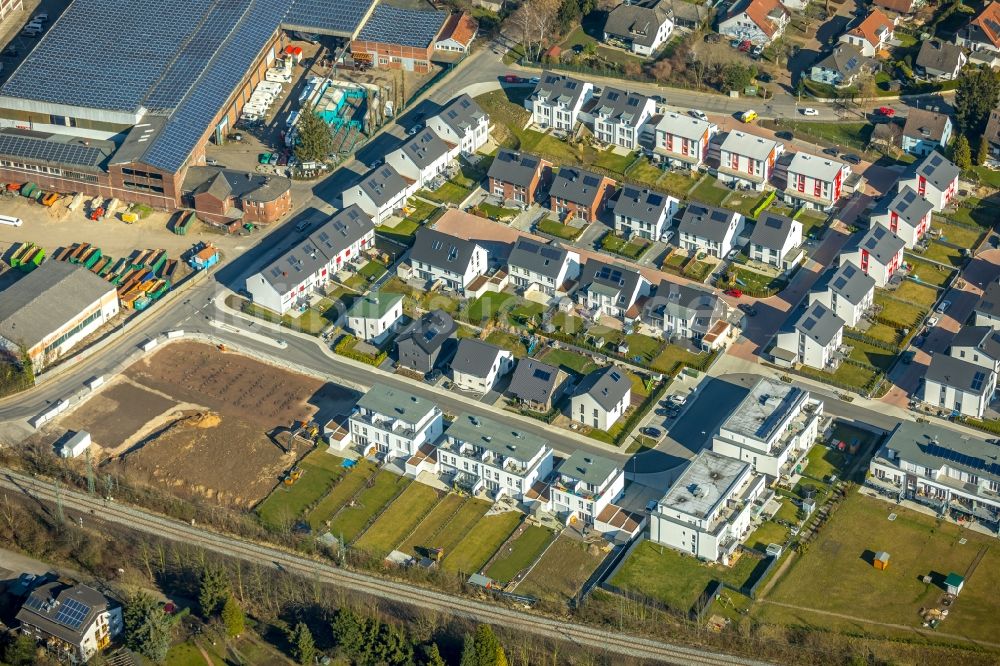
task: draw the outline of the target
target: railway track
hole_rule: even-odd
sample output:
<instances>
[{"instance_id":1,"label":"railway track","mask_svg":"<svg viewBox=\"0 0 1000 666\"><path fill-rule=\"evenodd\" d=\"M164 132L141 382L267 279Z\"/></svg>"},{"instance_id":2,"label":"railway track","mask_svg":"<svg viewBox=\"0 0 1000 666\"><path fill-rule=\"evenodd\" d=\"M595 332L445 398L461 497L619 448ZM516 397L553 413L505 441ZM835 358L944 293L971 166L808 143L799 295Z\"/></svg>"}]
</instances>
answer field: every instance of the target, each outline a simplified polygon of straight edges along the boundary
<instances>
[{"instance_id":1,"label":"railway track","mask_svg":"<svg viewBox=\"0 0 1000 666\"><path fill-rule=\"evenodd\" d=\"M388 600L455 615L479 622L491 623L557 640L569 641L587 647L664 663L715 666L765 666L765 662L657 641L550 618L380 578L340 568L279 549L222 535L155 514L89 496L80 492L62 489L58 494L64 510L78 512L81 518L93 517L164 538L191 544L228 556L305 575L323 582ZM4 469L0 478L0 486L48 503L57 502L57 492L53 484Z\"/></svg>"}]
</instances>

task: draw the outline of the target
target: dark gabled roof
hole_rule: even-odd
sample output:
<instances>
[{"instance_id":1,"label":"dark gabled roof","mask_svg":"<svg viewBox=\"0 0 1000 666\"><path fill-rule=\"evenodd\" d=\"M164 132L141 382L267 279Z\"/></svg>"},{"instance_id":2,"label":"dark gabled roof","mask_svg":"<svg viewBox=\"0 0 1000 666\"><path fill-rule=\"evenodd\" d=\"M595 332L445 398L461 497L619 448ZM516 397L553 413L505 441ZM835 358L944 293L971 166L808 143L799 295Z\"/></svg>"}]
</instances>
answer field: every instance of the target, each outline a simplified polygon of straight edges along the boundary
<instances>
[{"instance_id":1,"label":"dark gabled roof","mask_svg":"<svg viewBox=\"0 0 1000 666\"><path fill-rule=\"evenodd\" d=\"M990 111L989 118L985 128L984 135L991 145L995 147L1000 145L1000 109L994 109Z\"/></svg>"},{"instance_id":2,"label":"dark gabled roof","mask_svg":"<svg viewBox=\"0 0 1000 666\"><path fill-rule=\"evenodd\" d=\"M952 349L959 347L971 347L977 349L993 360L1000 360L1000 332L989 326L964 326L951 341Z\"/></svg>"},{"instance_id":3,"label":"dark gabled roof","mask_svg":"<svg viewBox=\"0 0 1000 666\"><path fill-rule=\"evenodd\" d=\"M1000 463L996 461L997 445L976 437L971 437L963 432L933 424L901 420L883 444L879 452L889 450L897 452L902 460L933 470L940 470L946 466L957 471L961 470L984 479L1000 480Z\"/></svg>"},{"instance_id":4,"label":"dark gabled roof","mask_svg":"<svg viewBox=\"0 0 1000 666\"><path fill-rule=\"evenodd\" d=\"M628 92L607 86L595 103L591 111L593 115L608 118L626 125L637 126L642 112L650 100L647 96L632 92Z\"/></svg>"},{"instance_id":5,"label":"dark gabled roof","mask_svg":"<svg viewBox=\"0 0 1000 666\"><path fill-rule=\"evenodd\" d=\"M883 265L888 264L905 246L905 242L897 235L880 225L874 225L863 238L859 247L867 251L869 255Z\"/></svg>"},{"instance_id":6,"label":"dark gabled roof","mask_svg":"<svg viewBox=\"0 0 1000 666\"><path fill-rule=\"evenodd\" d=\"M644 319L659 318L668 315L692 321L691 326L694 331L703 334L707 333L714 323L725 316L728 307L718 295L706 289L690 285L681 285L664 280L660 282L654 294L645 303L643 309Z\"/></svg>"},{"instance_id":7,"label":"dark gabled roof","mask_svg":"<svg viewBox=\"0 0 1000 666\"><path fill-rule=\"evenodd\" d=\"M696 202L688 204L681 218L678 229L680 233L686 233L717 242L722 242L728 232L730 222L733 216L737 214L729 210L704 205Z\"/></svg>"},{"instance_id":8,"label":"dark gabled roof","mask_svg":"<svg viewBox=\"0 0 1000 666\"><path fill-rule=\"evenodd\" d=\"M955 71L964 58L964 52L962 48L949 42L934 39L923 42L917 56L915 63L917 67L926 68L948 72Z\"/></svg>"},{"instance_id":9,"label":"dark gabled roof","mask_svg":"<svg viewBox=\"0 0 1000 666\"><path fill-rule=\"evenodd\" d=\"M459 341L455 356L451 363L451 368L454 372L458 372L480 378L487 377L497 357L505 351L501 347L472 338L464 338Z\"/></svg>"},{"instance_id":10,"label":"dark gabled roof","mask_svg":"<svg viewBox=\"0 0 1000 666\"><path fill-rule=\"evenodd\" d=\"M378 206L382 206L396 199L407 187L407 181L390 165L386 164L373 169L357 186Z\"/></svg>"},{"instance_id":11,"label":"dark gabled roof","mask_svg":"<svg viewBox=\"0 0 1000 666\"><path fill-rule=\"evenodd\" d=\"M575 204L593 207L601 190L600 186L604 179L603 176L576 167L564 166L559 169L550 188L550 195Z\"/></svg>"},{"instance_id":12,"label":"dark gabled roof","mask_svg":"<svg viewBox=\"0 0 1000 666\"><path fill-rule=\"evenodd\" d=\"M219 200L231 196L246 201L266 203L276 200L291 188L291 180L283 176L256 174L209 166L189 167L183 185L184 192L194 195L211 191Z\"/></svg>"},{"instance_id":13,"label":"dark gabled roof","mask_svg":"<svg viewBox=\"0 0 1000 666\"><path fill-rule=\"evenodd\" d=\"M973 363L941 353L933 356L925 374L925 382L933 382L965 391L981 395L991 388L989 379L992 372L988 369Z\"/></svg>"},{"instance_id":14,"label":"dark gabled roof","mask_svg":"<svg viewBox=\"0 0 1000 666\"><path fill-rule=\"evenodd\" d=\"M43 584L34 589L24 602L16 617L20 622L40 629L46 633L74 645L79 645L91 624L109 607L117 606L117 602L110 601L101 593L85 585L71 585L58 581Z\"/></svg>"},{"instance_id":15,"label":"dark gabled roof","mask_svg":"<svg viewBox=\"0 0 1000 666\"><path fill-rule=\"evenodd\" d=\"M918 140L931 140L939 143L943 140L946 128L951 123L948 115L925 109L912 108L908 112L903 131L903 137L911 137Z\"/></svg>"},{"instance_id":16,"label":"dark gabled roof","mask_svg":"<svg viewBox=\"0 0 1000 666\"><path fill-rule=\"evenodd\" d=\"M589 291L596 288L600 291L617 293L616 302L619 307L628 308L631 304L630 299L643 278L638 271L620 265L608 263L592 258L586 261L582 269L579 283L582 289Z\"/></svg>"},{"instance_id":17,"label":"dark gabled roof","mask_svg":"<svg viewBox=\"0 0 1000 666\"><path fill-rule=\"evenodd\" d=\"M574 107L584 93L584 82L565 75L548 72L543 72L529 99L540 101L550 104L562 103L569 107Z\"/></svg>"},{"instance_id":18,"label":"dark gabled roof","mask_svg":"<svg viewBox=\"0 0 1000 666\"><path fill-rule=\"evenodd\" d=\"M438 309L427 313L420 318L412 322L400 333L396 340L397 345L410 342L418 347L426 354L434 353L449 339L456 336L457 325L451 316L442 310Z\"/></svg>"},{"instance_id":19,"label":"dark gabled roof","mask_svg":"<svg viewBox=\"0 0 1000 666\"><path fill-rule=\"evenodd\" d=\"M671 197L665 194L646 188L641 188L631 185L624 185L614 206L614 214L628 217L640 221L656 225L661 220L667 210Z\"/></svg>"},{"instance_id":20,"label":"dark gabled roof","mask_svg":"<svg viewBox=\"0 0 1000 666\"><path fill-rule=\"evenodd\" d=\"M840 298L844 298L853 305L859 305L875 287L875 279L865 273L851 261L843 261L837 269L829 271L821 284L814 286L814 291L824 291L828 289L834 293Z\"/></svg>"},{"instance_id":21,"label":"dark gabled roof","mask_svg":"<svg viewBox=\"0 0 1000 666\"><path fill-rule=\"evenodd\" d=\"M458 273L464 273L471 260L475 249L477 245L475 241L462 239L424 226L415 234L415 241L410 253L411 260L420 261L424 263Z\"/></svg>"},{"instance_id":22,"label":"dark gabled roof","mask_svg":"<svg viewBox=\"0 0 1000 666\"><path fill-rule=\"evenodd\" d=\"M933 208L932 204L908 186L902 186L893 197L884 196L878 207L873 211L873 215L883 215L895 212L898 218L913 226L918 225Z\"/></svg>"},{"instance_id":23,"label":"dark gabled roof","mask_svg":"<svg viewBox=\"0 0 1000 666\"><path fill-rule=\"evenodd\" d=\"M379 3L358 34L356 40L375 42L417 48L427 48L432 44L449 16L448 12L441 11L410 9Z\"/></svg>"},{"instance_id":24,"label":"dark gabled roof","mask_svg":"<svg viewBox=\"0 0 1000 666\"><path fill-rule=\"evenodd\" d=\"M420 169L425 169L448 153L449 148L447 143L443 140L430 128L425 128L408 139L400 148L404 155L409 159Z\"/></svg>"},{"instance_id":25,"label":"dark gabled roof","mask_svg":"<svg viewBox=\"0 0 1000 666\"><path fill-rule=\"evenodd\" d=\"M913 163L906 169L901 177L900 181L909 180L921 175L929 183L939 190L946 190L960 174L959 169L939 152L935 151L931 152L919 161Z\"/></svg>"},{"instance_id":26,"label":"dark gabled roof","mask_svg":"<svg viewBox=\"0 0 1000 666\"><path fill-rule=\"evenodd\" d=\"M501 148L489 169L487 176L516 186L529 187L536 173L542 168L543 160L537 156Z\"/></svg>"},{"instance_id":27,"label":"dark gabled roof","mask_svg":"<svg viewBox=\"0 0 1000 666\"><path fill-rule=\"evenodd\" d=\"M996 318L1000 318L1000 283L992 282L986 288L983 295L975 307L976 312Z\"/></svg>"},{"instance_id":28,"label":"dark gabled roof","mask_svg":"<svg viewBox=\"0 0 1000 666\"><path fill-rule=\"evenodd\" d=\"M858 47L852 44L841 42L827 55L816 62L813 66L836 72L846 79L853 77L868 67L871 60L863 55Z\"/></svg>"},{"instance_id":29,"label":"dark gabled roof","mask_svg":"<svg viewBox=\"0 0 1000 666\"><path fill-rule=\"evenodd\" d=\"M796 222L789 217L768 211L760 215L750 236L750 243L771 249L780 250L791 233L793 226Z\"/></svg>"},{"instance_id":30,"label":"dark gabled roof","mask_svg":"<svg viewBox=\"0 0 1000 666\"><path fill-rule=\"evenodd\" d=\"M836 337L837 333L844 328L845 322L830 309L821 303L817 301L811 304L795 323L795 329L824 347L830 344Z\"/></svg>"},{"instance_id":31,"label":"dark gabled roof","mask_svg":"<svg viewBox=\"0 0 1000 666\"><path fill-rule=\"evenodd\" d=\"M546 364L531 358L522 358L518 362L512 375L508 389L508 393L513 397L525 401L537 403L547 403L557 387L560 373L559 368Z\"/></svg>"},{"instance_id":32,"label":"dark gabled roof","mask_svg":"<svg viewBox=\"0 0 1000 666\"><path fill-rule=\"evenodd\" d=\"M700 25L708 19L710 9L705 5L696 4L687 0L662 0L665 4L669 3L670 10L675 22L686 21Z\"/></svg>"},{"instance_id":33,"label":"dark gabled roof","mask_svg":"<svg viewBox=\"0 0 1000 666\"><path fill-rule=\"evenodd\" d=\"M651 7L625 3L618 6L609 13L604 28L604 33L647 47L652 47L659 29L669 17L667 13L659 3Z\"/></svg>"},{"instance_id":34,"label":"dark gabled roof","mask_svg":"<svg viewBox=\"0 0 1000 666\"><path fill-rule=\"evenodd\" d=\"M632 384L631 379L625 371L612 365L595 371L584 377L574 394L578 396L589 395L604 409L609 410L613 408L631 391Z\"/></svg>"},{"instance_id":35,"label":"dark gabled roof","mask_svg":"<svg viewBox=\"0 0 1000 666\"><path fill-rule=\"evenodd\" d=\"M436 115L458 135L462 136L477 126L486 115L479 105L467 94L463 93L441 109Z\"/></svg>"},{"instance_id":36,"label":"dark gabled roof","mask_svg":"<svg viewBox=\"0 0 1000 666\"><path fill-rule=\"evenodd\" d=\"M516 241L508 258L508 265L527 269L530 272L553 278L557 278L568 256L568 251L564 248L521 237Z\"/></svg>"}]
</instances>

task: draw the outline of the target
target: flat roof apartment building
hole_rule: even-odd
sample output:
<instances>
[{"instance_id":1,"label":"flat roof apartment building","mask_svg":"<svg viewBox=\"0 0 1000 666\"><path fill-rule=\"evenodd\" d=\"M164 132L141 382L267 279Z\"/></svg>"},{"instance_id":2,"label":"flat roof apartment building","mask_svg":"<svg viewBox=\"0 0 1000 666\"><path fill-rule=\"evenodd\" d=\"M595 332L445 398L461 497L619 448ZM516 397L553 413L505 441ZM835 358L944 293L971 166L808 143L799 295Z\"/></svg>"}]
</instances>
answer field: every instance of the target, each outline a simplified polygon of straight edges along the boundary
<instances>
[{"instance_id":1,"label":"flat roof apartment building","mask_svg":"<svg viewBox=\"0 0 1000 666\"><path fill-rule=\"evenodd\" d=\"M424 398L381 384L375 384L362 397L349 418L351 440L365 456L376 451L390 458L409 458L425 443L434 443L441 435L443 428L443 413L437 405Z\"/></svg>"}]
</instances>

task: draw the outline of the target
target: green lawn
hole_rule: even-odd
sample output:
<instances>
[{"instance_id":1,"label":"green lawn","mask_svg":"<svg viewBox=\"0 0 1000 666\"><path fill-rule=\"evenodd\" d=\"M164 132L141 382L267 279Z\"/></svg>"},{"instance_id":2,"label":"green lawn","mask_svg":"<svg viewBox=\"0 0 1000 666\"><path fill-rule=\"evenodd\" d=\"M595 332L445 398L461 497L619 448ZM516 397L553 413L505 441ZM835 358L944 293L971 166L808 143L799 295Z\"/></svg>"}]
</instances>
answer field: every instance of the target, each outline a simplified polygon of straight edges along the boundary
<instances>
[{"instance_id":1,"label":"green lawn","mask_svg":"<svg viewBox=\"0 0 1000 666\"><path fill-rule=\"evenodd\" d=\"M697 260L687 265L683 272L686 277L698 282L704 282L708 277L716 266L716 264Z\"/></svg>"},{"instance_id":2,"label":"green lawn","mask_svg":"<svg viewBox=\"0 0 1000 666\"><path fill-rule=\"evenodd\" d=\"M411 480L388 471L381 470L376 475L372 484L359 492L353 499L352 505L344 506L333 518L329 527L331 534L343 538L345 542L351 542L364 530L370 520L391 502L393 498L410 484Z\"/></svg>"},{"instance_id":3,"label":"green lawn","mask_svg":"<svg viewBox=\"0 0 1000 666\"><path fill-rule=\"evenodd\" d=\"M539 359L546 363L556 366L568 371L583 375L588 374L599 367L590 358L574 351L563 349L550 349Z\"/></svg>"},{"instance_id":4,"label":"green lawn","mask_svg":"<svg viewBox=\"0 0 1000 666\"><path fill-rule=\"evenodd\" d=\"M504 349L510 350L515 356L519 358L527 356L527 349L522 341L521 337L501 330L494 330L489 334L485 340L488 343L496 345Z\"/></svg>"},{"instance_id":5,"label":"green lawn","mask_svg":"<svg viewBox=\"0 0 1000 666\"><path fill-rule=\"evenodd\" d=\"M847 460L844 454L834 448L829 447L823 444L816 444L808 453L808 464L803 473L813 478L825 481L832 475L842 478L846 468Z\"/></svg>"},{"instance_id":6,"label":"green lawn","mask_svg":"<svg viewBox=\"0 0 1000 666\"><path fill-rule=\"evenodd\" d=\"M985 232L981 230L971 229L967 227L949 223L941 219L935 217L932 223L932 229L936 229L942 234L938 240L945 240L961 247L972 249L976 247Z\"/></svg>"},{"instance_id":7,"label":"green lawn","mask_svg":"<svg viewBox=\"0 0 1000 666\"><path fill-rule=\"evenodd\" d=\"M325 495L346 470L341 466L343 459L327 453L325 448L320 448L307 455L299 465L303 472L298 481L291 486L279 485L255 510L263 523L272 527L286 527L291 525L293 521L301 515L305 508Z\"/></svg>"},{"instance_id":8,"label":"green lawn","mask_svg":"<svg viewBox=\"0 0 1000 666\"><path fill-rule=\"evenodd\" d=\"M897 327L879 323L875 323L863 333L868 336L887 343L894 345L900 344L902 337L901 331Z\"/></svg>"},{"instance_id":9,"label":"green lawn","mask_svg":"<svg viewBox=\"0 0 1000 666\"><path fill-rule=\"evenodd\" d=\"M920 260L917 256L906 253L904 258L906 262L913 267L909 277L918 278L920 282L939 287L943 286L947 283L954 271L941 266Z\"/></svg>"},{"instance_id":10,"label":"green lawn","mask_svg":"<svg viewBox=\"0 0 1000 666\"><path fill-rule=\"evenodd\" d=\"M522 300L516 307L512 309L510 314L512 318L526 321L531 319L540 317L546 310L545 306L534 301Z\"/></svg>"},{"instance_id":11,"label":"green lawn","mask_svg":"<svg viewBox=\"0 0 1000 666\"><path fill-rule=\"evenodd\" d=\"M475 499L466 499L456 495L449 495L441 502L420 523L414 532L399 549L404 552L419 554L419 550L442 548L446 557L453 549L483 516L490 507L489 503Z\"/></svg>"},{"instance_id":12,"label":"green lawn","mask_svg":"<svg viewBox=\"0 0 1000 666\"><path fill-rule=\"evenodd\" d=\"M889 351L859 340L845 337L844 344L852 347L850 358L876 367L886 371L893 362L896 355Z\"/></svg>"},{"instance_id":13,"label":"green lawn","mask_svg":"<svg viewBox=\"0 0 1000 666\"><path fill-rule=\"evenodd\" d=\"M957 268L962 267L963 259L961 250L946 245L932 240L928 245L927 250L918 255L926 259Z\"/></svg>"},{"instance_id":14,"label":"green lawn","mask_svg":"<svg viewBox=\"0 0 1000 666\"><path fill-rule=\"evenodd\" d=\"M985 201L972 197L968 197L962 201L960 206L953 213L949 213L947 217L959 222L988 229L994 225L1000 213L1000 206L997 202Z\"/></svg>"},{"instance_id":15,"label":"green lawn","mask_svg":"<svg viewBox=\"0 0 1000 666\"><path fill-rule=\"evenodd\" d=\"M818 238L822 233L828 219L827 214L809 210L805 210L800 213L796 219L803 224L802 235L804 239L811 237Z\"/></svg>"},{"instance_id":16,"label":"green lawn","mask_svg":"<svg viewBox=\"0 0 1000 666\"><path fill-rule=\"evenodd\" d=\"M257 305L251 302L244 302L242 306L242 312L271 323L279 323L292 329L316 336L331 322L324 317L322 312L311 307L301 312L296 310L280 315L266 308Z\"/></svg>"},{"instance_id":17,"label":"green lawn","mask_svg":"<svg viewBox=\"0 0 1000 666\"><path fill-rule=\"evenodd\" d=\"M612 149L608 149L598 154L597 158L593 163L594 166L605 169L617 174L623 174L628 166L635 160L636 156L635 152L630 152L623 155Z\"/></svg>"},{"instance_id":18,"label":"green lawn","mask_svg":"<svg viewBox=\"0 0 1000 666\"><path fill-rule=\"evenodd\" d=\"M488 203L484 202L477 205L479 210L490 218L496 220L502 220L514 217L520 212L516 209L506 208Z\"/></svg>"},{"instance_id":19,"label":"green lawn","mask_svg":"<svg viewBox=\"0 0 1000 666\"><path fill-rule=\"evenodd\" d=\"M666 344L663 340L655 338L642 334L629 334L625 338L628 348L628 356L634 360L637 357L641 357L642 362L648 362L659 356Z\"/></svg>"},{"instance_id":20,"label":"green lawn","mask_svg":"<svg viewBox=\"0 0 1000 666\"><path fill-rule=\"evenodd\" d=\"M971 170L980 183L989 187L996 189L1000 189L1000 171L988 168L984 166L974 166Z\"/></svg>"},{"instance_id":21,"label":"green lawn","mask_svg":"<svg viewBox=\"0 0 1000 666\"><path fill-rule=\"evenodd\" d=\"M511 511L481 518L472 528L464 532L464 537L450 551L446 551L442 566L447 571L469 574L478 572L511 534L524 517L520 512Z\"/></svg>"},{"instance_id":22,"label":"green lawn","mask_svg":"<svg viewBox=\"0 0 1000 666\"><path fill-rule=\"evenodd\" d=\"M682 347L672 344L666 344L661 351L650 363L650 367L655 370L665 373L673 372L678 364L683 364L698 369L704 369L705 364L708 359L708 354L695 354Z\"/></svg>"},{"instance_id":23,"label":"green lawn","mask_svg":"<svg viewBox=\"0 0 1000 666\"><path fill-rule=\"evenodd\" d=\"M892 296L896 297L897 299L929 309L936 302L938 294L937 290L928 286L919 284L911 280L904 280L897 289L891 292Z\"/></svg>"},{"instance_id":24,"label":"green lawn","mask_svg":"<svg viewBox=\"0 0 1000 666\"><path fill-rule=\"evenodd\" d=\"M906 302L890 296L884 293L877 293L874 300L876 304L882 306L881 316L889 321L897 323L902 327L913 328L927 312L927 309L915 304Z\"/></svg>"},{"instance_id":25,"label":"green lawn","mask_svg":"<svg viewBox=\"0 0 1000 666\"><path fill-rule=\"evenodd\" d=\"M508 550L497 558L486 571L486 575L495 580L505 583L513 579L517 574L531 565L554 538L555 534L547 528L532 525L527 527L510 545Z\"/></svg>"},{"instance_id":26,"label":"green lawn","mask_svg":"<svg viewBox=\"0 0 1000 666\"><path fill-rule=\"evenodd\" d=\"M681 199L686 198L688 190L697 182L696 175L689 171L666 170L654 164L647 157L640 157L628 170L626 175L628 179L641 183Z\"/></svg>"},{"instance_id":27,"label":"green lawn","mask_svg":"<svg viewBox=\"0 0 1000 666\"><path fill-rule=\"evenodd\" d=\"M581 333L584 329L584 319L570 314L560 311L553 315L551 322L556 329L565 334L574 335Z\"/></svg>"},{"instance_id":28,"label":"green lawn","mask_svg":"<svg viewBox=\"0 0 1000 666\"><path fill-rule=\"evenodd\" d=\"M752 219L751 214L754 209L762 203L767 194L761 194L757 192L750 192L744 193L733 191L730 196L726 199L724 205L727 209L736 211L742 214L747 218Z\"/></svg>"},{"instance_id":29,"label":"green lawn","mask_svg":"<svg viewBox=\"0 0 1000 666\"><path fill-rule=\"evenodd\" d=\"M788 284L785 279L778 277L774 277L744 268L740 267L736 267L727 270L735 270L736 278L736 288L747 289L771 293L775 293L783 289Z\"/></svg>"},{"instance_id":30,"label":"green lawn","mask_svg":"<svg viewBox=\"0 0 1000 666\"><path fill-rule=\"evenodd\" d=\"M601 238L601 247L604 251L629 258L634 260L639 258L650 245L650 241L637 237L632 240L627 240L617 235L613 232L608 232Z\"/></svg>"},{"instance_id":31,"label":"green lawn","mask_svg":"<svg viewBox=\"0 0 1000 666\"><path fill-rule=\"evenodd\" d=\"M801 366L798 372L821 379L826 378L845 384L860 392L876 375L876 370L864 368L847 363L842 363L835 372L831 373L823 370L819 370L806 366Z\"/></svg>"},{"instance_id":32,"label":"green lawn","mask_svg":"<svg viewBox=\"0 0 1000 666\"><path fill-rule=\"evenodd\" d=\"M837 510L804 555L796 559L770 594L770 599L799 606L850 615L856 631L880 631L877 627L862 625L858 619L920 627L919 608L935 606L943 591L939 582L951 571L963 576L983 546L989 548L952 607L942 629L974 639L994 641L1000 626L996 613L996 590L1000 584L1000 553L995 539L887 502L852 493ZM802 612L797 614L796 624L808 623L827 629L830 617ZM888 551L891 558L887 570L876 570L871 563L873 552ZM921 580L928 575L933 579L928 585ZM887 520L890 513L897 514L894 521Z\"/></svg>"},{"instance_id":33,"label":"green lawn","mask_svg":"<svg viewBox=\"0 0 1000 666\"><path fill-rule=\"evenodd\" d=\"M781 506L774 516L775 520L782 520L793 523L799 521L799 508L790 498L782 496L777 496L777 499L781 502ZM809 474L811 468L804 470L804 473Z\"/></svg>"},{"instance_id":34,"label":"green lawn","mask_svg":"<svg viewBox=\"0 0 1000 666\"><path fill-rule=\"evenodd\" d=\"M400 495L359 538L355 546L360 549L378 556L385 556L405 539L425 515L429 513L439 501L439 492L430 486L420 483L412 483Z\"/></svg>"},{"instance_id":35,"label":"green lawn","mask_svg":"<svg viewBox=\"0 0 1000 666\"><path fill-rule=\"evenodd\" d=\"M812 139L825 144L833 144L842 148L852 148L858 150L865 150L874 125L860 122L822 122L789 120L785 119L780 122L781 128L791 130L796 138L805 140Z\"/></svg>"},{"instance_id":36,"label":"green lawn","mask_svg":"<svg viewBox=\"0 0 1000 666\"><path fill-rule=\"evenodd\" d=\"M690 193L689 198L695 201L715 206L721 206L723 200L733 191L718 184L718 182L715 178L705 175L703 179Z\"/></svg>"},{"instance_id":37,"label":"green lawn","mask_svg":"<svg viewBox=\"0 0 1000 666\"><path fill-rule=\"evenodd\" d=\"M349 500L362 488L375 469L374 465L368 461L362 459L341 477L339 481L327 495L320 500L308 515L307 519L311 527L315 530L319 530L325 527L325 523Z\"/></svg>"},{"instance_id":38,"label":"green lawn","mask_svg":"<svg viewBox=\"0 0 1000 666\"><path fill-rule=\"evenodd\" d=\"M785 542L788 539L789 533L787 528L775 522L769 520L764 522L755 530L750 535L745 542L747 546L763 552L765 552L768 545L775 543L784 547Z\"/></svg>"},{"instance_id":39,"label":"green lawn","mask_svg":"<svg viewBox=\"0 0 1000 666\"><path fill-rule=\"evenodd\" d=\"M583 231L585 227L576 227L546 218L545 218L536 223L536 229L540 232L544 233L566 240L575 240Z\"/></svg>"},{"instance_id":40,"label":"green lawn","mask_svg":"<svg viewBox=\"0 0 1000 666\"><path fill-rule=\"evenodd\" d=\"M495 318L502 312L507 312L514 307L517 297L513 294L502 292L488 292L478 299L472 302L468 310L469 320L474 323L486 322Z\"/></svg>"},{"instance_id":41,"label":"green lawn","mask_svg":"<svg viewBox=\"0 0 1000 666\"><path fill-rule=\"evenodd\" d=\"M564 50L571 50L576 46L586 47L590 44L599 56L616 65L624 65L630 63L641 65L646 61L622 50L609 48L585 32L583 26L577 26L565 39L559 46Z\"/></svg>"},{"instance_id":42,"label":"green lawn","mask_svg":"<svg viewBox=\"0 0 1000 666\"><path fill-rule=\"evenodd\" d=\"M410 211L404 219L405 220L419 224L424 222L440 207L432 203L413 197L407 201L405 205L406 209L410 209Z\"/></svg>"},{"instance_id":43,"label":"green lawn","mask_svg":"<svg viewBox=\"0 0 1000 666\"><path fill-rule=\"evenodd\" d=\"M447 181L437 190L432 192L425 190L418 192L418 196L440 203L449 203L460 204L470 195L472 190L452 181Z\"/></svg>"},{"instance_id":44,"label":"green lawn","mask_svg":"<svg viewBox=\"0 0 1000 666\"><path fill-rule=\"evenodd\" d=\"M421 226L418 222L408 219L403 219L394 227L383 225L376 227L376 232L388 238L395 240L404 244L410 244L416 232Z\"/></svg>"},{"instance_id":45,"label":"green lawn","mask_svg":"<svg viewBox=\"0 0 1000 666\"><path fill-rule=\"evenodd\" d=\"M606 553L593 544L586 544L568 535L561 535L535 566L527 577L517 586L516 591L520 594L525 594L558 601L567 601L573 598L602 561Z\"/></svg>"}]
</instances>

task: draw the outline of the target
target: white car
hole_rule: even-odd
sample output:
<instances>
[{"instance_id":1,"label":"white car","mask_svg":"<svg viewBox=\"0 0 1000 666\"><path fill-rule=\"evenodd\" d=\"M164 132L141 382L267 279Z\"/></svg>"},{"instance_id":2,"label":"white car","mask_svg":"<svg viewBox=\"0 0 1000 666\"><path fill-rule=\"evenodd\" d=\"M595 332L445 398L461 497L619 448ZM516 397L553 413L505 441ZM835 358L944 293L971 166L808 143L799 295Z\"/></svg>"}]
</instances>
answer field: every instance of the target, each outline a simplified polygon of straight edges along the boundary
<instances>
[{"instance_id":1,"label":"white car","mask_svg":"<svg viewBox=\"0 0 1000 666\"><path fill-rule=\"evenodd\" d=\"M946 312L951 305L951 301L945 300L940 303L936 309L936 312L942 314Z\"/></svg>"},{"instance_id":2,"label":"white car","mask_svg":"<svg viewBox=\"0 0 1000 666\"><path fill-rule=\"evenodd\" d=\"M669 397L669 403L678 406L683 406L686 402L686 396L678 394L676 394Z\"/></svg>"},{"instance_id":3,"label":"white car","mask_svg":"<svg viewBox=\"0 0 1000 666\"><path fill-rule=\"evenodd\" d=\"M814 108L802 108L802 114L808 116L818 116L820 112Z\"/></svg>"},{"instance_id":4,"label":"white car","mask_svg":"<svg viewBox=\"0 0 1000 666\"><path fill-rule=\"evenodd\" d=\"M666 243L670 242L674 235L674 231L665 231L660 237L660 241Z\"/></svg>"},{"instance_id":5,"label":"white car","mask_svg":"<svg viewBox=\"0 0 1000 666\"><path fill-rule=\"evenodd\" d=\"M690 110L689 113L693 117L703 121L708 121L708 117L703 111L697 110Z\"/></svg>"},{"instance_id":6,"label":"white car","mask_svg":"<svg viewBox=\"0 0 1000 666\"><path fill-rule=\"evenodd\" d=\"M927 328L932 328L936 326L939 322L939 318L937 317L931 317L926 321Z\"/></svg>"}]
</instances>

